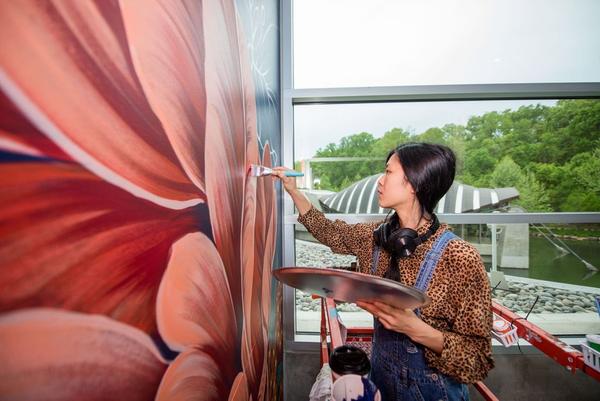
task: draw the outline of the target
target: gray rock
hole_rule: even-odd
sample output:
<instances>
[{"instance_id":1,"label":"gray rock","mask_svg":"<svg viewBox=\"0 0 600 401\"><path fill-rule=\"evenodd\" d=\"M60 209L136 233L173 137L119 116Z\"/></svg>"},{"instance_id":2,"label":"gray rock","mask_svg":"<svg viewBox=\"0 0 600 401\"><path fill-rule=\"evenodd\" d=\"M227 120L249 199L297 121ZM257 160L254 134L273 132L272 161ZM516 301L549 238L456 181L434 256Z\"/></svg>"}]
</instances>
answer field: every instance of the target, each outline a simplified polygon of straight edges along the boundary
<instances>
[{"instance_id":1,"label":"gray rock","mask_svg":"<svg viewBox=\"0 0 600 401\"><path fill-rule=\"evenodd\" d=\"M510 291L496 289L492 294L495 301L523 316L528 312L538 296L539 298L532 313L572 313L593 312L597 311L594 304L594 294L570 291L565 289L549 288L530 283L515 282L508 280ZM357 260L354 256L332 254L331 250L321 245L299 240L296 244L297 266L329 267L334 266L348 266ZM320 311L320 300L311 300L311 295L298 291L295 303L298 309ZM356 312L362 310L353 304L338 304L338 310L346 312Z\"/></svg>"}]
</instances>

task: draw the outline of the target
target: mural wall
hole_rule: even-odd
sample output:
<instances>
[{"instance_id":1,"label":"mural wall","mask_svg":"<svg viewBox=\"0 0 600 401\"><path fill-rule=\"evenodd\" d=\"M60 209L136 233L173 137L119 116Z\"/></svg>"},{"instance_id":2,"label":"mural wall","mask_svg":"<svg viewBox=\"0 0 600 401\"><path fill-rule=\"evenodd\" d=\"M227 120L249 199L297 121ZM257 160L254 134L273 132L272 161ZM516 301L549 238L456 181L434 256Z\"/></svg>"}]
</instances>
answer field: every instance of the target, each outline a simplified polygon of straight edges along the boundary
<instances>
[{"instance_id":1,"label":"mural wall","mask_svg":"<svg viewBox=\"0 0 600 401\"><path fill-rule=\"evenodd\" d=\"M155 0L39 1L0 1L0 306L0 399L114 400L278 400L281 380L275 372L281 366L280 293L270 278L276 240L276 199L272 179L247 177L249 164L275 164L279 143L278 1Z\"/></svg>"}]
</instances>

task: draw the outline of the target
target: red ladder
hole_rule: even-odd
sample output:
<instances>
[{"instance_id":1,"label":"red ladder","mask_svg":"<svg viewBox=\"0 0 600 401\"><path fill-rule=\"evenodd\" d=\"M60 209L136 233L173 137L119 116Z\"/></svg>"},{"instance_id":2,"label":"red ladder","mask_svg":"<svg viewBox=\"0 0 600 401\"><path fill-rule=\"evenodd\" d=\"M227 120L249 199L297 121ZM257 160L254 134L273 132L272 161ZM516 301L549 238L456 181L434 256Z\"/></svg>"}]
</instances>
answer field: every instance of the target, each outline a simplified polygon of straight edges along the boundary
<instances>
[{"instance_id":1,"label":"red ladder","mask_svg":"<svg viewBox=\"0 0 600 401\"><path fill-rule=\"evenodd\" d=\"M502 317L516 327L518 337L524 339L574 374L578 369L600 382L600 372L585 364L583 354L579 351L558 339L539 327L519 316L507 308L494 302L492 307L493 312ZM343 344L337 309L334 300L330 298L322 298L321 317L321 363L327 363L329 359L329 351L327 339L329 333L332 349ZM360 328L347 328L346 342L364 349L370 354L370 346L373 334L373 329L368 327ZM486 401L497 401L498 399L488 387L482 382L473 384Z\"/></svg>"},{"instance_id":2,"label":"red ladder","mask_svg":"<svg viewBox=\"0 0 600 401\"><path fill-rule=\"evenodd\" d=\"M338 312L334 300L330 298L322 298L321 315L321 329L320 333L321 351L321 364L329 363L329 350L327 340L328 333L331 341L331 350L344 344L342 337L341 330L338 318ZM349 328L347 331L347 339L346 344L358 345L362 349L361 344L370 346L373 334L373 328ZM500 401L483 382L478 382L473 385L486 401ZM370 350L366 352L370 355Z\"/></svg>"}]
</instances>

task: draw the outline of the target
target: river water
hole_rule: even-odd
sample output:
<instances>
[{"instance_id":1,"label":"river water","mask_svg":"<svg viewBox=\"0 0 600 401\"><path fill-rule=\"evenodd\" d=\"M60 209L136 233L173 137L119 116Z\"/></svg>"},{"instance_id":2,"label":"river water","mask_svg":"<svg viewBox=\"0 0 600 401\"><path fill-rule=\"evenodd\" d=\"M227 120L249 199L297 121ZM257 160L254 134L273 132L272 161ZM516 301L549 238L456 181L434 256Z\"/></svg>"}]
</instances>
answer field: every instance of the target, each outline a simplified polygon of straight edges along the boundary
<instances>
[{"instance_id":1,"label":"river water","mask_svg":"<svg viewBox=\"0 0 600 401\"><path fill-rule=\"evenodd\" d=\"M600 241L596 239L588 240L561 240L579 256L599 269L598 273L594 274L575 256L571 254L564 254L544 237L529 236L529 269L498 268L507 275L511 275L531 278L600 288Z\"/></svg>"}]
</instances>

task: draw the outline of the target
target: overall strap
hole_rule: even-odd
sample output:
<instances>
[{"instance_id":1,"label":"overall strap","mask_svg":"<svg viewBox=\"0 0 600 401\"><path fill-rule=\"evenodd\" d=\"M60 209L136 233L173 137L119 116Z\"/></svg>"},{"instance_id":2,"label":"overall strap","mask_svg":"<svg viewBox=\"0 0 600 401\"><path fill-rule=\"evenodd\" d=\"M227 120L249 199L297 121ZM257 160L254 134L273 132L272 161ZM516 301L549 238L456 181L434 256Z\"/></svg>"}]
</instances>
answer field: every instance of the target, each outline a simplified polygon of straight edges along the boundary
<instances>
[{"instance_id":1,"label":"overall strap","mask_svg":"<svg viewBox=\"0 0 600 401\"><path fill-rule=\"evenodd\" d=\"M374 245L372 256L372 260L371 273L374 274L375 274L376 270L378 265L381 248L377 245Z\"/></svg>"},{"instance_id":2,"label":"overall strap","mask_svg":"<svg viewBox=\"0 0 600 401\"><path fill-rule=\"evenodd\" d=\"M425 256L420 268L415 285L415 288L424 292L427 290L428 286L438 262L442 255L448 243L458 237L450 231L445 231L436 241Z\"/></svg>"},{"instance_id":3,"label":"overall strap","mask_svg":"<svg viewBox=\"0 0 600 401\"><path fill-rule=\"evenodd\" d=\"M420 268L415 286L419 290L424 291L426 290L435 268L449 241L458 237L450 231L445 231L434 244L431 250L426 254L423 262ZM371 274L375 274L378 265L381 249L378 245L374 245L372 256Z\"/></svg>"},{"instance_id":4,"label":"overall strap","mask_svg":"<svg viewBox=\"0 0 600 401\"><path fill-rule=\"evenodd\" d=\"M420 268L415 285L415 288L424 292L427 290L435 269L446 247L450 241L458 237L450 231L445 231L436 241L425 256ZM416 314L420 315L420 311L418 308Z\"/></svg>"}]
</instances>

